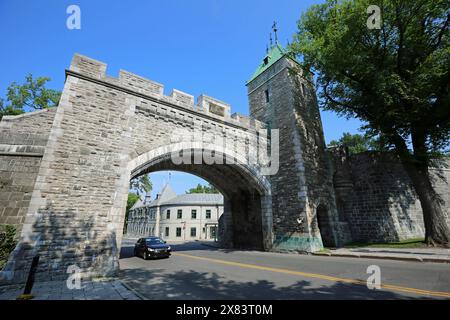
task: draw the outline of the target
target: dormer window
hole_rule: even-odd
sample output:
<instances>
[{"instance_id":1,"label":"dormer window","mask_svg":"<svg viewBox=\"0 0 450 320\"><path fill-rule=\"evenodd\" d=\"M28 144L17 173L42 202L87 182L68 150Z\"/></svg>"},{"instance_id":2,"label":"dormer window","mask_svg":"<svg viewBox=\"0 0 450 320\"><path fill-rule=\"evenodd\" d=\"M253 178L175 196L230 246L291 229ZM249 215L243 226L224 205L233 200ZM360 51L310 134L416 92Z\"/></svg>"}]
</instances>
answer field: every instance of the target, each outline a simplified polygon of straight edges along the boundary
<instances>
[{"instance_id":1,"label":"dormer window","mask_svg":"<svg viewBox=\"0 0 450 320\"><path fill-rule=\"evenodd\" d=\"M269 61L269 57L267 56L266 56L263 61L265 66L266 65L267 65Z\"/></svg>"}]
</instances>

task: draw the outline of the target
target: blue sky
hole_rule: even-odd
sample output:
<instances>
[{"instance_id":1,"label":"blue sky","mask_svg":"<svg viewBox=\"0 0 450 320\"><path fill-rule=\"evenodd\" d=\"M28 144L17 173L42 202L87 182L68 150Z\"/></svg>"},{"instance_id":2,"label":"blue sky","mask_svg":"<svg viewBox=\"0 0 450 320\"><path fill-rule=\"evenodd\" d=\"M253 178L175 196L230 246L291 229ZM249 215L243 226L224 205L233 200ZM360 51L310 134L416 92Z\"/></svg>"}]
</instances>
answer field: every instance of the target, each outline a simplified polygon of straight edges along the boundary
<instances>
[{"instance_id":1,"label":"blue sky","mask_svg":"<svg viewBox=\"0 0 450 320\"><path fill-rule=\"evenodd\" d=\"M207 186L208 182L196 176L187 173L174 171L158 171L150 174L150 179L153 185L152 196L153 199L166 183L170 183L170 184L174 191L178 194L184 194L186 191L200 183Z\"/></svg>"},{"instance_id":2,"label":"blue sky","mask_svg":"<svg viewBox=\"0 0 450 320\"><path fill-rule=\"evenodd\" d=\"M107 63L109 75L116 76L120 68L164 84L166 94L175 88L197 96L204 93L230 103L233 111L248 114L248 109L245 82L253 73L264 55L273 21L278 21L278 38L284 46L296 31L296 23L302 11L311 5L322 1L264 0L193 0L99 1L85 0L81 1L49 0L0 0L0 38L2 43L0 53L0 97L4 97L8 85L14 81L21 83L28 72L36 76L49 76L52 80L48 87L61 90L64 83L64 71L69 65L74 53L79 53ZM332 112L321 112L326 141L339 138L344 131L355 133L360 125L359 121L339 118ZM67 7L74 4L81 8L81 30L70 30L66 28ZM177 176L172 175L172 184Z\"/></svg>"}]
</instances>

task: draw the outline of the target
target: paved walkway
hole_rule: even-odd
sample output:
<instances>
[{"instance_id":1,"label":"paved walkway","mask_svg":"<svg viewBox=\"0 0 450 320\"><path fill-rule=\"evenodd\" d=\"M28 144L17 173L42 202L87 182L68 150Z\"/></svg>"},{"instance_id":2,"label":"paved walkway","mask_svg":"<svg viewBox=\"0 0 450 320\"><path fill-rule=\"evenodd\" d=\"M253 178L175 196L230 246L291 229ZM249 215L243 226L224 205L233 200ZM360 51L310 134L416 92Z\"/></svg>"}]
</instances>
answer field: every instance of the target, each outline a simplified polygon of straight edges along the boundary
<instances>
[{"instance_id":1,"label":"paved walkway","mask_svg":"<svg viewBox=\"0 0 450 320\"><path fill-rule=\"evenodd\" d=\"M333 249L326 252L318 252L313 255L331 256L344 257L367 258L385 259L411 261L430 262L450 263L450 249L436 248L383 248L363 247L361 248L345 248Z\"/></svg>"},{"instance_id":2,"label":"paved walkway","mask_svg":"<svg viewBox=\"0 0 450 320\"><path fill-rule=\"evenodd\" d=\"M32 290L33 300L139 300L140 298L132 291L131 291L118 280L83 280L81 283L81 289L69 289L66 284L66 281L61 281L39 282L35 283ZM16 300L23 292L23 286L6 286L4 287L0 287L0 300Z\"/></svg>"}]
</instances>

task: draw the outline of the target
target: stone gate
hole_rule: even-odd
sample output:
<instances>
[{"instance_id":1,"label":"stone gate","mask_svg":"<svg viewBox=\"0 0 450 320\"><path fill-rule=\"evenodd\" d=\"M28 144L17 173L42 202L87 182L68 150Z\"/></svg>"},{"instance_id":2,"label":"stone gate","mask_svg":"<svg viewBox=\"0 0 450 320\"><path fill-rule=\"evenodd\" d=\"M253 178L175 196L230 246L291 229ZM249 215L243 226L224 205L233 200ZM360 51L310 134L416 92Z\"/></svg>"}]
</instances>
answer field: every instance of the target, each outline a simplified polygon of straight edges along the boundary
<instances>
[{"instance_id":1,"label":"stone gate","mask_svg":"<svg viewBox=\"0 0 450 320\"><path fill-rule=\"evenodd\" d=\"M3 280L21 281L25 279L33 256L40 255L37 277L46 278L67 277L66 270L71 265L76 265L86 274L92 276L114 275L119 268L119 255L130 178L160 170L177 170L194 174L210 182L224 194L225 208L221 226L223 245L236 248L248 247L266 250L290 250L311 252L323 248L316 216L318 206L329 225L337 220L335 200L318 107L311 78L304 76L296 61L276 43L269 52L247 85L250 105L250 117L231 113L229 104L202 94L195 105L193 96L175 89L165 96L163 85L122 70L117 78L106 75L106 64L80 55L75 55L68 70L61 100L57 108L3 118L0 124L0 201L4 204L0 222L16 225L20 232L19 242L2 273ZM270 173L259 163L248 162L243 155L252 153L253 142L268 141L271 151L279 149L279 159L264 158L268 167L278 161L275 171ZM225 137L232 142L221 145L206 139L210 137ZM325 236L336 245L339 241L338 233L331 230ZM191 162L175 163L173 154L185 158L188 151ZM215 159L226 159L223 163L205 161L204 153ZM278 129L278 135L264 136L265 129ZM195 140L200 132L201 141Z\"/></svg>"}]
</instances>

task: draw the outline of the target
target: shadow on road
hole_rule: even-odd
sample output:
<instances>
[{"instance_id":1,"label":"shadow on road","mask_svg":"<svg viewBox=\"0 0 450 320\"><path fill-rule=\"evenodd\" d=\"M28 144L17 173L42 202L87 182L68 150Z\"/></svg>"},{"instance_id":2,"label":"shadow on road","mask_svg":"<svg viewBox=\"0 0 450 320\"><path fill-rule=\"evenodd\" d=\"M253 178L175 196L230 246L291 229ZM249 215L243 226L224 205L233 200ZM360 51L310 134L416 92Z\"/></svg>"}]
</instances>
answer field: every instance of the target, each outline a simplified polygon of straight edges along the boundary
<instances>
[{"instance_id":1,"label":"shadow on road","mask_svg":"<svg viewBox=\"0 0 450 320\"><path fill-rule=\"evenodd\" d=\"M120 271L121 279L148 299L165 300L169 299L208 300L233 299L279 300L344 299L361 299L365 300L378 299L414 299L391 291L375 290L369 290L366 286L362 285L339 282L331 282L327 285L319 285L310 281L302 280L283 287L268 279L249 281L236 281L228 279L215 272L201 272L194 270L179 269L173 270L162 268L160 264L149 268L126 268ZM199 242L190 242L179 244L170 244L174 252L191 251L211 251L232 252L237 250L227 250L205 245ZM134 242L128 241L123 244L121 251L121 260L133 257ZM413 298L416 299L431 299L427 296Z\"/></svg>"},{"instance_id":2,"label":"shadow on road","mask_svg":"<svg viewBox=\"0 0 450 320\"><path fill-rule=\"evenodd\" d=\"M227 280L213 272L198 272L194 270L173 272L169 274L162 269L142 270L121 270L121 278L129 285L149 299L163 300L172 299L178 299L197 300L206 299L210 300L231 299L283 300L340 299L412 299L388 291L370 290L363 286L338 282L328 286L312 287L311 282L303 280L285 287L278 287L272 282L268 280L261 280L254 282L239 282ZM428 297L421 297L415 299L428 299Z\"/></svg>"}]
</instances>

